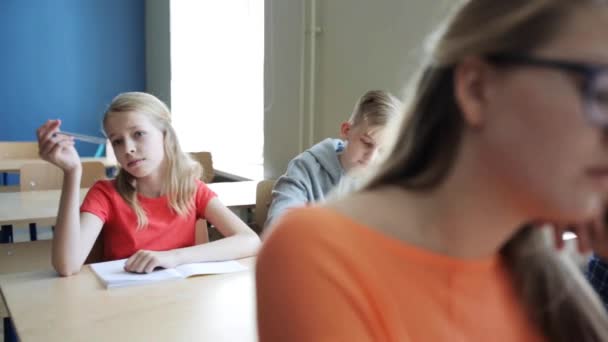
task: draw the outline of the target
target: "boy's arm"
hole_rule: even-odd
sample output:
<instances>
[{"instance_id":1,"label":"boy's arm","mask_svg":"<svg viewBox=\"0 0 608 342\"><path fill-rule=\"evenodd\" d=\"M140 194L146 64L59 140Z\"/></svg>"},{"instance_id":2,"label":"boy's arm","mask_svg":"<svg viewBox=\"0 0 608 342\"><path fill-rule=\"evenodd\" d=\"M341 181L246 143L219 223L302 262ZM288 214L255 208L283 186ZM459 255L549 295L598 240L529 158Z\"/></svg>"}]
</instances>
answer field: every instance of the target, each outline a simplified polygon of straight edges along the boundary
<instances>
[{"instance_id":1,"label":"boy's arm","mask_svg":"<svg viewBox=\"0 0 608 342\"><path fill-rule=\"evenodd\" d=\"M605 259L603 259L596 255L594 255L589 262L588 269L586 274L589 281L594 288L600 296L605 306L608 308L608 261Z\"/></svg>"},{"instance_id":2,"label":"boy's arm","mask_svg":"<svg viewBox=\"0 0 608 342\"><path fill-rule=\"evenodd\" d=\"M278 179L272 191L272 201L268 211L267 218L265 225L266 228L289 208L303 206L310 201L309 196L309 192L311 188L311 175L308 169L300 159L294 159L289 165L286 173Z\"/></svg>"}]
</instances>

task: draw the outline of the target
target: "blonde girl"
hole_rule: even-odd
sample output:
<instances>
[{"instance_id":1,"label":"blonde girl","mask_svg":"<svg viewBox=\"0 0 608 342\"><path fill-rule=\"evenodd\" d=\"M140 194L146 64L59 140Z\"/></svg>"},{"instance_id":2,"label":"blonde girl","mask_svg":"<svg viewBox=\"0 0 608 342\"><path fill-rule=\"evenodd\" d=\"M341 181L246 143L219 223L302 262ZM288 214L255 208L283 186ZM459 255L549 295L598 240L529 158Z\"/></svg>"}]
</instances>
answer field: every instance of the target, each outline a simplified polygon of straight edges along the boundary
<instances>
[{"instance_id":1,"label":"blonde girl","mask_svg":"<svg viewBox=\"0 0 608 342\"><path fill-rule=\"evenodd\" d=\"M109 260L127 258L125 269L132 272L152 272L156 267L169 268L186 263L247 257L255 254L259 244L257 235L235 216L199 178L201 167L181 150L178 140L170 122L170 113L166 105L152 95L138 92L119 94L111 103L103 119L104 130L113 147L120 168L116 179L98 181L88 192L79 210L79 186L82 173L81 163L72 138L59 134L61 121L49 120L37 130L40 156L63 170L64 174L62 192L53 241L52 264L60 275L69 276L79 271L97 238L101 233L104 241L104 259ZM195 245L195 223L197 219L207 219L227 238L205 244Z\"/></svg>"}]
</instances>

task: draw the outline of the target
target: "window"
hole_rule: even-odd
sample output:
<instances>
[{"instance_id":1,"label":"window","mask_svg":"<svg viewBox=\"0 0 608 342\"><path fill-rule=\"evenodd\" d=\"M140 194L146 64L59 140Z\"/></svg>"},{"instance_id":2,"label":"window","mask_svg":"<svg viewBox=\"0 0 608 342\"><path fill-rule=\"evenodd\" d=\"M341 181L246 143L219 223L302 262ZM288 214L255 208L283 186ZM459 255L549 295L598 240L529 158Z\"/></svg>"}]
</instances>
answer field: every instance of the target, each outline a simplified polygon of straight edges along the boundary
<instances>
[{"instance_id":1,"label":"window","mask_svg":"<svg viewBox=\"0 0 608 342\"><path fill-rule=\"evenodd\" d=\"M236 0L206 1L172 0L170 4L171 28L171 94L172 120L184 151L210 151L213 156L214 168L248 178L263 179L263 142L264 96L263 92L264 34L264 0Z\"/></svg>"}]
</instances>

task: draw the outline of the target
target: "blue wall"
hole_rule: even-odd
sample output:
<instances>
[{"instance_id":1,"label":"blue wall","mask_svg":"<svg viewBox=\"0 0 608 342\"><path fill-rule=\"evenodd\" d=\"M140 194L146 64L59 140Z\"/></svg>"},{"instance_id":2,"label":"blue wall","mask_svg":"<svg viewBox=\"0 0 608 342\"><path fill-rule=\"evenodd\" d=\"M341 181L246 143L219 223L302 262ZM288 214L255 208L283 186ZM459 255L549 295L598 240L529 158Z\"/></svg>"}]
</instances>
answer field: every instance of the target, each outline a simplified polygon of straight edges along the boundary
<instances>
[{"instance_id":1,"label":"blue wall","mask_svg":"<svg viewBox=\"0 0 608 342\"><path fill-rule=\"evenodd\" d=\"M144 0L0 0L0 140L35 141L35 129L49 118L62 118L64 130L101 136L100 130L103 111L114 96L121 92L134 90L143 91L145 87L145 45ZM82 156L94 155L97 146L77 142L77 148Z\"/></svg>"}]
</instances>

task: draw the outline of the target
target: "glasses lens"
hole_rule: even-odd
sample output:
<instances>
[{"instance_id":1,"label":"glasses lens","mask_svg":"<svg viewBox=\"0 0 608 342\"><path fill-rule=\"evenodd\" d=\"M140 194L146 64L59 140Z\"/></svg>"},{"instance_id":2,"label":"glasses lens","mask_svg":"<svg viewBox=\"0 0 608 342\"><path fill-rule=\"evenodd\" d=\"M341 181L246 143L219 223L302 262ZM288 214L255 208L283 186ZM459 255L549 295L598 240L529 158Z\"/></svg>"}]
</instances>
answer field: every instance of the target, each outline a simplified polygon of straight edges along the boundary
<instances>
[{"instance_id":1,"label":"glasses lens","mask_svg":"<svg viewBox=\"0 0 608 342\"><path fill-rule=\"evenodd\" d=\"M599 74L596 77L590 91L589 115L592 122L601 126L608 127L608 71Z\"/></svg>"}]
</instances>

